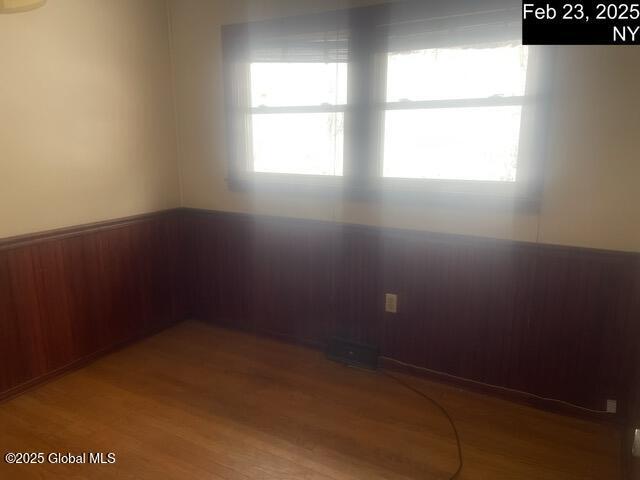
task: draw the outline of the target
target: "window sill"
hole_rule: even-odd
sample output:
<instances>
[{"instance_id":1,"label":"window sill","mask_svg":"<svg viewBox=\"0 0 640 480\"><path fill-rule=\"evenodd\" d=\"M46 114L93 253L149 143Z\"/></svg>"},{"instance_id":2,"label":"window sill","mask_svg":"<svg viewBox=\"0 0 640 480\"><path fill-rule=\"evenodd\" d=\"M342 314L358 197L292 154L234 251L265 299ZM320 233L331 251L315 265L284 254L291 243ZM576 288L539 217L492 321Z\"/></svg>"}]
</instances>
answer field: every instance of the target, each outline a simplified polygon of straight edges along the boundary
<instances>
[{"instance_id":1,"label":"window sill","mask_svg":"<svg viewBox=\"0 0 640 480\"><path fill-rule=\"evenodd\" d=\"M266 174L259 173L227 179L230 191L268 195L304 196L345 201L369 202L373 204L390 203L401 205L434 206L472 210L516 211L523 213L537 213L540 207L540 195L536 193L536 189L514 182L445 181L437 180L385 178L371 182L365 186L349 183L346 177L325 176Z\"/></svg>"}]
</instances>

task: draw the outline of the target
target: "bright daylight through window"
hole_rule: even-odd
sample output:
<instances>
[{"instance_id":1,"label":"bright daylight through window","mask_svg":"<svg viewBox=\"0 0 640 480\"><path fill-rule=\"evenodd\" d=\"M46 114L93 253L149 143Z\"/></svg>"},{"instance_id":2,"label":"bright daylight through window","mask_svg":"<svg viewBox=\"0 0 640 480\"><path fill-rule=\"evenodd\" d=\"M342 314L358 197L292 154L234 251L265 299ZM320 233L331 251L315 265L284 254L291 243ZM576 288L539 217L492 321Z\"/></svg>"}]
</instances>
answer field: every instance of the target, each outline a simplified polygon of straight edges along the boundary
<instances>
[{"instance_id":1,"label":"bright daylight through window","mask_svg":"<svg viewBox=\"0 0 640 480\"><path fill-rule=\"evenodd\" d=\"M455 48L432 49L392 53L388 55L387 106L384 145L384 177L390 177L450 180L515 181L517 176L518 153L522 105L525 89L527 65L527 48L516 44L506 44Z\"/></svg>"},{"instance_id":2,"label":"bright daylight through window","mask_svg":"<svg viewBox=\"0 0 640 480\"><path fill-rule=\"evenodd\" d=\"M501 199L510 198L537 201L542 150L531 141L541 134L544 123L538 118L546 105L540 49L523 46L520 40L522 25L520 6L511 0L495 0L495 4L462 0L435 2L408 1L223 27L225 82L231 184L238 188L287 188L377 195L383 192L387 198L426 193Z\"/></svg>"},{"instance_id":3,"label":"bright daylight through window","mask_svg":"<svg viewBox=\"0 0 640 480\"><path fill-rule=\"evenodd\" d=\"M500 44L470 47L431 49L389 53L387 70L387 111L385 116L383 177L461 180L500 181L512 182L516 180L522 106L525 90L527 63L527 48L516 44ZM344 121L347 98L347 63L252 63L251 68L253 167L254 172L339 176L343 174Z\"/></svg>"},{"instance_id":4,"label":"bright daylight through window","mask_svg":"<svg viewBox=\"0 0 640 480\"><path fill-rule=\"evenodd\" d=\"M330 175L341 176L343 172L344 118L347 99L347 63L252 63L251 68L253 166L254 172L318 175Z\"/></svg>"}]
</instances>

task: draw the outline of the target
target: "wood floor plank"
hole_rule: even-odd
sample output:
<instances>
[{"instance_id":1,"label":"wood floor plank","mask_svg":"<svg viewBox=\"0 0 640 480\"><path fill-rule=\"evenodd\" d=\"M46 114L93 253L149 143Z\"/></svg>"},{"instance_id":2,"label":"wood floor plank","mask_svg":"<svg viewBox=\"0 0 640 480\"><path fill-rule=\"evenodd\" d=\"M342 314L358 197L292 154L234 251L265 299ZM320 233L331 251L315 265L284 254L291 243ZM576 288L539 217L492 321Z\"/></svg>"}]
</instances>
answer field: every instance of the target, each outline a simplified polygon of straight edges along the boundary
<instances>
[{"instance_id":1,"label":"wood floor plank","mask_svg":"<svg viewBox=\"0 0 640 480\"><path fill-rule=\"evenodd\" d=\"M0 478L23 479L117 479L308 480L378 480L447 479L457 466L455 442L448 421L432 405L385 376L343 367L327 361L320 352L195 322L186 322L0 405L0 452L114 452L118 456L115 465L0 465ZM614 427L557 415L413 377L402 377L443 404L457 423L464 449L465 466L461 480L552 480L619 479L620 435Z\"/></svg>"}]
</instances>

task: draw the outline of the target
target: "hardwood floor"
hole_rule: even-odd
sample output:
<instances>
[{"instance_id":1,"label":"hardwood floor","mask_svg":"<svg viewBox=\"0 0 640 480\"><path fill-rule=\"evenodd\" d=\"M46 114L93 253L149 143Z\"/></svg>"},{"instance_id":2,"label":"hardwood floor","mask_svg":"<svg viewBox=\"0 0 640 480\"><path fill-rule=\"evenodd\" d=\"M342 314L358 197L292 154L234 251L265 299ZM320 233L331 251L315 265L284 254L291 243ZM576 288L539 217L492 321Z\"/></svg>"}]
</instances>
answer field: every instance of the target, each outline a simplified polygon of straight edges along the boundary
<instances>
[{"instance_id":1,"label":"hardwood floor","mask_svg":"<svg viewBox=\"0 0 640 480\"><path fill-rule=\"evenodd\" d=\"M189 321L0 405L0 452L116 453L115 465L6 465L0 458L0 479L197 479L250 480L447 479L457 466L456 448L450 427L443 415L425 400L382 375L342 367L327 361L320 352ZM465 466L460 479L474 480L555 479L620 479L620 434L614 427L551 414L509 402L398 374L442 403L455 419L463 443Z\"/></svg>"}]
</instances>

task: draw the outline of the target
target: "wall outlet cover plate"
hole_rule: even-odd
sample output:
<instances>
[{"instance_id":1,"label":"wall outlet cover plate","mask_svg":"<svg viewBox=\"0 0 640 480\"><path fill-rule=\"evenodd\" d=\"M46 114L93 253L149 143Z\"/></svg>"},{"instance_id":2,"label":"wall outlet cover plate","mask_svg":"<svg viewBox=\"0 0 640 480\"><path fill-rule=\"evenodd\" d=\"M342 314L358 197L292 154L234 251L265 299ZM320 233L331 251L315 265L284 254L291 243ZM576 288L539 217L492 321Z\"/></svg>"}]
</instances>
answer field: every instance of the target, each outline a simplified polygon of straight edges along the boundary
<instances>
[{"instance_id":1,"label":"wall outlet cover plate","mask_svg":"<svg viewBox=\"0 0 640 480\"><path fill-rule=\"evenodd\" d=\"M388 293L386 294L385 295L385 312L394 314L397 313L398 303L398 295L396 294L392 294Z\"/></svg>"}]
</instances>

